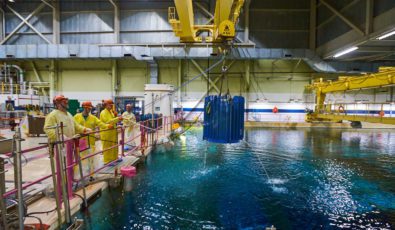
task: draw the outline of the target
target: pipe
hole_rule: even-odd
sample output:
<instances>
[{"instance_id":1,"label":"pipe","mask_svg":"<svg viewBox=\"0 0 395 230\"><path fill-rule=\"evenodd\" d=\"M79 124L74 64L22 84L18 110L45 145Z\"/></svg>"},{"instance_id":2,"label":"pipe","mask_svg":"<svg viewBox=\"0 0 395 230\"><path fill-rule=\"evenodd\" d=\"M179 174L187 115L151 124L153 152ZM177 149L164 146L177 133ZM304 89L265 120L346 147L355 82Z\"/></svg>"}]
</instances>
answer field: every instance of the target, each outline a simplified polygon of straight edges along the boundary
<instances>
[{"instance_id":1,"label":"pipe","mask_svg":"<svg viewBox=\"0 0 395 230\"><path fill-rule=\"evenodd\" d=\"M33 85L45 85L43 86L37 86L34 88L50 88L50 82L29 82L29 92L27 92L31 95L33 95L35 94L31 92L33 92ZM46 86L47 85L49 86Z\"/></svg>"},{"instance_id":2,"label":"pipe","mask_svg":"<svg viewBox=\"0 0 395 230\"><path fill-rule=\"evenodd\" d=\"M20 87L20 93L22 94L26 94L26 82L24 80L24 72L22 68L17 65L8 64L10 65L4 64L5 70L5 74L7 79L7 74L8 72L8 76L11 83L12 81L11 82L12 77L11 74L9 72L11 68L15 68L17 71L17 82L19 83Z\"/></svg>"},{"instance_id":3,"label":"pipe","mask_svg":"<svg viewBox=\"0 0 395 230\"><path fill-rule=\"evenodd\" d=\"M8 69L7 71L7 66L5 62L3 67L4 67L5 81L6 84L8 79L7 78L8 74L7 73Z\"/></svg>"},{"instance_id":4,"label":"pipe","mask_svg":"<svg viewBox=\"0 0 395 230\"><path fill-rule=\"evenodd\" d=\"M19 229L24 229L24 202L23 198L22 179L22 173L21 152L21 140L22 142L20 128L21 127L17 126L16 131L14 138L14 144L16 148L15 154L14 157L15 167L14 169L16 177L15 178L15 187L17 188L18 208L19 225Z\"/></svg>"},{"instance_id":5,"label":"pipe","mask_svg":"<svg viewBox=\"0 0 395 230\"><path fill-rule=\"evenodd\" d=\"M14 68L18 70L19 81L18 81L20 85L20 92L21 94L25 94L26 92L26 83L24 81L24 72L21 67L20 67L17 65L8 65L12 68Z\"/></svg>"},{"instance_id":6,"label":"pipe","mask_svg":"<svg viewBox=\"0 0 395 230\"><path fill-rule=\"evenodd\" d=\"M44 84L48 84L49 86L50 82L29 82L29 89L31 89L33 84L35 85Z\"/></svg>"},{"instance_id":7,"label":"pipe","mask_svg":"<svg viewBox=\"0 0 395 230\"><path fill-rule=\"evenodd\" d=\"M9 80L10 80L10 89L9 89L11 96L13 93L13 79L11 76Z\"/></svg>"}]
</instances>

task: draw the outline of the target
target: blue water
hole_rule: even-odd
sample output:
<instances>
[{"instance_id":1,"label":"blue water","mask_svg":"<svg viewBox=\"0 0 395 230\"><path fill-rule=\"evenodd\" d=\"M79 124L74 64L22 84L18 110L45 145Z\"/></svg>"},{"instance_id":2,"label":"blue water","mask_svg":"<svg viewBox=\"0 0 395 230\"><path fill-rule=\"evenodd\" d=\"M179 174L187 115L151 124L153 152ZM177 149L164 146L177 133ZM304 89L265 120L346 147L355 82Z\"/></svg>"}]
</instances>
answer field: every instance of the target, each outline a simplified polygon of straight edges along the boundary
<instances>
[{"instance_id":1,"label":"blue water","mask_svg":"<svg viewBox=\"0 0 395 230\"><path fill-rule=\"evenodd\" d=\"M302 229L375 228L388 229L395 228L395 130L361 130L357 131L316 129L287 130L283 129L246 129L245 142L228 145L213 144L202 141L202 129L197 128L192 130L175 142L175 146L171 150L160 146L148 157L146 163L138 166L138 176L134 178L134 191L124 194L121 189L109 189L87 210L78 214L85 222L85 229L261 229L273 225L279 229Z\"/></svg>"}]
</instances>

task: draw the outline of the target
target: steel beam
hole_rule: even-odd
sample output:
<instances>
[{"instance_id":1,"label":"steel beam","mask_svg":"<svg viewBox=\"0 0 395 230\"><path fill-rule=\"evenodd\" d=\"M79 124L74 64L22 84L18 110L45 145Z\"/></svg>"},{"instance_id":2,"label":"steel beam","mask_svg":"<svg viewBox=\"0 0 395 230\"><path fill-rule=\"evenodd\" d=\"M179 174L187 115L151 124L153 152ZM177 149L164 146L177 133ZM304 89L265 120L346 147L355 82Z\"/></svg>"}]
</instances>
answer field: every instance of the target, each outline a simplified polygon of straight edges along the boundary
<instances>
[{"instance_id":1,"label":"steel beam","mask_svg":"<svg viewBox=\"0 0 395 230\"><path fill-rule=\"evenodd\" d=\"M34 73L36 77L38 82L43 82L41 77L35 65L34 61L32 61L30 62ZM41 90L44 96L47 96L47 94L44 88L41 88Z\"/></svg>"},{"instance_id":2,"label":"steel beam","mask_svg":"<svg viewBox=\"0 0 395 230\"><path fill-rule=\"evenodd\" d=\"M360 1L361 0L354 0L348 4L338 11L341 13L342 13ZM317 26L317 29L319 29L326 24L330 22L334 19L336 18L336 14L333 14L333 15L329 17L329 18L322 22ZM320 5L321 7L321 3L320 2L317 6L317 9Z\"/></svg>"},{"instance_id":3,"label":"steel beam","mask_svg":"<svg viewBox=\"0 0 395 230\"><path fill-rule=\"evenodd\" d=\"M247 0L245 1L244 10L245 17L244 24L244 41L245 43L249 43L250 42L249 37L249 32L250 16L250 6L251 0Z\"/></svg>"},{"instance_id":4,"label":"steel beam","mask_svg":"<svg viewBox=\"0 0 395 230\"><path fill-rule=\"evenodd\" d=\"M182 108L182 98L181 100L182 92L182 86L181 88L182 82L182 61L180 58L178 61L177 77L178 75L178 91L177 89L178 97L178 107Z\"/></svg>"},{"instance_id":5,"label":"steel beam","mask_svg":"<svg viewBox=\"0 0 395 230\"><path fill-rule=\"evenodd\" d=\"M320 2L324 5L336 15L348 25L353 29L359 33L359 34L364 35L364 32L342 14L332 6L329 4L324 0L320 0Z\"/></svg>"},{"instance_id":6,"label":"steel beam","mask_svg":"<svg viewBox=\"0 0 395 230\"><path fill-rule=\"evenodd\" d=\"M114 7L114 43L119 43L120 41L120 12L118 0L109 0L110 2Z\"/></svg>"},{"instance_id":7,"label":"steel beam","mask_svg":"<svg viewBox=\"0 0 395 230\"><path fill-rule=\"evenodd\" d=\"M202 75L210 84L211 85L212 85L215 90L219 93L220 91L213 81L210 79L206 73L196 61L192 59L191 61L192 63L195 67Z\"/></svg>"},{"instance_id":8,"label":"steel beam","mask_svg":"<svg viewBox=\"0 0 395 230\"><path fill-rule=\"evenodd\" d=\"M377 37L387 32L395 29L395 26L393 22L393 18L395 17L395 8L393 8L379 15L375 16L372 22L374 31L367 35L362 36L354 30L351 30L324 44L316 48L317 53L325 59L332 58L333 54L340 51L353 46L361 46L370 41L376 41ZM384 40L379 42L385 42Z\"/></svg>"},{"instance_id":9,"label":"steel beam","mask_svg":"<svg viewBox=\"0 0 395 230\"><path fill-rule=\"evenodd\" d=\"M378 53L380 54L367 55L359 56L348 58L347 58L341 60L350 61L368 61L373 59L380 58L384 55L382 54Z\"/></svg>"},{"instance_id":10,"label":"steel beam","mask_svg":"<svg viewBox=\"0 0 395 230\"><path fill-rule=\"evenodd\" d=\"M51 4L45 0L41 0L41 2L42 2L46 5L50 7L52 9L56 8ZM55 2L57 0L51 0Z\"/></svg>"},{"instance_id":11,"label":"steel beam","mask_svg":"<svg viewBox=\"0 0 395 230\"><path fill-rule=\"evenodd\" d=\"M69 60L71 52L76 55L72 58L79 59L127 59L134 58L135 60L146 61L165 59L202 59L207 60L207 58L216 59L220 57L212 57L211 54L215 52L215 47L209 46L190 46L174 44L162 45L91 45L85 44L81 45L75 44L67 44L45 45L4 45L0 46L0 61L35 60L46 60L50 59L59 60ZM256 60L260 59L281 60L296 60L301 59L307 63L314 71L327 73L350 72L377 72L379 66L394 66L395 62L377 62L373 63L361 62L352 62L324 61L312 51L308 49L275 49L242 47L234 47L229 55L228 59L235 60Z\"/></svg>"},{"instance_id":12,"label":"steel beam","mask_svg":"<svg viewBox=\"0 0 395 230\"><path fill-rule=\"evenodd\" d=\"M4 10L0 7L1 16L0 21L1 19L0 26L0 40L3 40L5 36L5 14Z\"/></svg>"},{"instance_id":13,"label":"steel beam","mask_svg":"<svg viewBox=\"0 0 395 230\"><path fill-rule=\"evenodd\" d=\"M25 18L22 21L14 30L3 39L0 43L0 45L2 45L7 41L16 33L22 28L25 23L25 21L27 21L29 20L43 9L46 5L43 3L41 3L34 11Z\"/></svg>"},{"instance_id":14,"label":"steel beam","mask_svg":"<svg viewBox=\"0 0 395 230\"><path fill-rule=\"evenodd\" d=\"M395 51L395 47L391 46L360 46L357 52L377 52L384 53L393 52Z\"/></svg>"},{"instance_id":15,"label":"steel beam","mask_svg":"<svg viewBox=\"0 0 395 230\"><path fill-rule=\"evenodd\" d=\"M245 72L245 90L248 91L249 91L250 87L250 61L246 61L244 62Z\"/></svg>"},{"instance_id":16,"label":"steel beam","mask_svg":"<svg viewBox=\"0 0 395 230\"><path fill-rule=\"evenodd\" d=\"M112 90L111 88L112 96L114 97L118 96L119 88L119 80L118 65L117 60L112 60L112 72L111 76L112 84Z\"/></svg>"},{"instance_id":17,"label":"steel beam","mask_svg":"<svg viewBox=\"0 0 395 230\"><path fill-rule=\"evenodd\" d=\"M205 97L209 94L212 89L213 87L214 89L213 85L210 85L208 90L204 93L201 96L197 102L192 108L192 111L196 108ZM213 82L214 85L216 85L216 84L222 77L223 76L218 76ZM232 61L228 66L228 72L232 66L235 62L236 61ZM186 116L186 120L190 115L191 113L190 113Z\"/></svg>"},{"instance_id":18,"label":"steel beam","mask_svg":"<svg viewBox=\"0 0 395 230\"><path fill-rule=\"evenodd\" d=\"M250 61L244 61L245 75L244 73L245 83L245 91L246 101L245 99L246 106L246 110L247 112L249 108L250 94L250 87L251 83L250 78Z\"/></svg>"},{"instance_id":19,"label":"steel beam","mask_svg":"<svg viewBox=\"0 0 395 230\"><path fill-rule=\"evenodd\" d=\"M374 1L372 0L366 0L366 6L365 23L365 35L368 35L372 32L373 28L373 21L374 5Z\"/></svg>"},{"instance_id":20,"label":"steel beam","mask_svg":"<svg viewBox=\"0 0 395 230\"><path fill-rule=\"evenodd\" d=\"M381 56L374 57L369 59L368 61L371 62L384 59L393 55L395 55L395 52L391 52L389 53L379 55Z\"/></svg>"},{"instance_id":21,"label":"steel beam","mask_svg":"<svg viewBox=\"0 0 395 230\"><path fill-rule=\"evenodd\" d=\"M209 20L205 23L207 25L212 24L212 23L214 19L214 15L205 8L204 7L204 6L200 4L201 3L195 1L194 3L203 13L207 15ZM197 33L197 37L198 36L204 31L198 31Z\"/></svg>"},{"instance_id":22,"label":"steel beam","mask_svg":"<svg viewBox=\"0 0 395 230\"><path fill-rule=\"evenodd\" d=\"M53 97L54 98L57 93L58 74L58 64L56 60L51 60L50 71L50 99L51 101Z\"/></svg>"},{"instance_id":23,"label":"steel beam","mask_svg":"<svg viewBox=\"0 0 395 230\"><path fill-rule=\"evenodd\" d=\"M27 21L29 20L27 20L17 12L14 10L8 5L7 4L7 8L12 12L19 18L29 27L38 35L44 40L48 43L51 44L51 42L40 32L32 25Z\"/></svg>"},{"instance_id":24,"label":"steel beam","mask_svg":"<svg viewBox=\"0 0 395 230\"><path fill-rule=\"evenodd\" d=\"M198 2L194 2L195 5L211 19L209 20L213 20L214 16L212 13L205 8L203 7L205 6L201 5L202 4Z\"/></svg>"},{"instance_id":25,"label":"steel beam","mask_svg":"<svg viewBox=\"0 0 395 230\"><path fill-rule=\"evenodd\" d=\"M317 0L310 0L310 18L309 37L309 48L314 51L316 47L316 40L317 14Z\"/></svg>"},{"instance_id":26,"label":"steel beam","mask_svg":"<svg viewBox=\"0 0 395 230\"><path fill-rule=\"evenodd\" d=\"M54 0L53 3L52 13L53 19L52 17L53 25L53 32L52 30L53 35L52 39L54 44L59 44L60 42L60 5L59 0Z\"/></svg>"}]
</instances>

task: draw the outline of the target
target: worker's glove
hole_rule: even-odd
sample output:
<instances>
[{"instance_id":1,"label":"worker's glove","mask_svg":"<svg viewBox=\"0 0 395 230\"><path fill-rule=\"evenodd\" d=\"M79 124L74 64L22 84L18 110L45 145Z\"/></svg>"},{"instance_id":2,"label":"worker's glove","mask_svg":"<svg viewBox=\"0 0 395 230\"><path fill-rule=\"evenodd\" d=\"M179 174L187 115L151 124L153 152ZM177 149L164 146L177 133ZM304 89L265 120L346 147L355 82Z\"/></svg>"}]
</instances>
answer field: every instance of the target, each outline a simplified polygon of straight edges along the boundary
<instances>
[{"instance_id":1,"label":"worker's glove","mask_svg":"<svg viewBox=\"0 0 395 230\"><path fill-rule=\"evenodd\" d=\"M88 133L92 132L92 129L88 128L85 128L84 131L84 133Z\"/></svg>"},{"instance_id":2,"label":"worker's glove","mask_svg":"<svg viewBox=\"0 0 395 230\"><path fill-rule=\"evenodd\" d=\"M119 121L122 121L124 119L122 118L124 117L120 116L118 117Z\"/></svg>"},{"instance_id":3,"label":"worker's glove","mask_svg":"<svg viewBox=\"0 0 395 230\"><path fill-rule=\"evenodd\" d=\"M114 125L113 124L109 124L108 127L108 129L113 129L114 127Z\"/></svg>"}]
</instances>

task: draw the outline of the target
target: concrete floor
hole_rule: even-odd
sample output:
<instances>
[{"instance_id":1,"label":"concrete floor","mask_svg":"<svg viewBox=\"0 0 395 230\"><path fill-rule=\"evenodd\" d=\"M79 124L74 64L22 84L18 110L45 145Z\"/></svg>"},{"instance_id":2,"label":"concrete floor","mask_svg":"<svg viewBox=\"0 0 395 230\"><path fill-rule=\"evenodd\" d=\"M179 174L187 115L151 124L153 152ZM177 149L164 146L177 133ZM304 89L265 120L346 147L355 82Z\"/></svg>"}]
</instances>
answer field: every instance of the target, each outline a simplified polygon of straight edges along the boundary
<instances>
[{"instance_id":1,"label":"concrete floor","mask_svg":"<svg viewBox=\"0 0 395 230\"><path fill-rule=\"evenodd\" d=\"M24 183L33 181L40 178L51 174L50 161L48 154L48 148L34 151L24 154L25 157L22 160L22 177ZM33 212L40 212L55 209L55 200L53 196L53 186L52 179L51 177L41 182L24 190L24 196L27 197L39 194L50 194L49 196L45 196L37 201L28 206L28 213ZM141 156L147 155L151 152L152 148L150 147L145 150L143 155L140 150L129 152L128 155L123 158L123 161L112 167L107 168L94 176L96 181L102 181L107 178L114 177L114 171L125 165L132 165L137 163ZM28 137L27 135L23 135L22 150L32 148L47 143L47 139L45 136L37 137ZM47 214L40 214L34 215L42 220L43 224L50 226L50 229L54 229L58 226L57 221L57 212L51 212ZM14 171L13 166L10 162L5 165L6 172L5 174L6 180L6 192L14 188ZM88 198L107 187L107 182L102 182L94 183L86 187L87 195ZM70 200L71 210L72 214L76 213L81 208L82 200L77 196ZM95 167L96 169L103 166L103 154L98 154L95 159L97 163ZM9 130L1 130L0 135L7 138L11 138L15 134ZM34 218L25 218L25 224L33 224L38 223L38 220ZM158 139L170 135L162 130L160 130L158 134ZM82 195L82 188L75 193ZM101 149L99 141L96 146ZM64 209L62 209L62 215L64 219ZM121 153L121 146L118 152Z\"/></svg>"}]
</instances>

